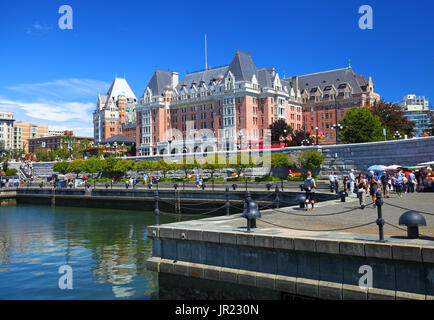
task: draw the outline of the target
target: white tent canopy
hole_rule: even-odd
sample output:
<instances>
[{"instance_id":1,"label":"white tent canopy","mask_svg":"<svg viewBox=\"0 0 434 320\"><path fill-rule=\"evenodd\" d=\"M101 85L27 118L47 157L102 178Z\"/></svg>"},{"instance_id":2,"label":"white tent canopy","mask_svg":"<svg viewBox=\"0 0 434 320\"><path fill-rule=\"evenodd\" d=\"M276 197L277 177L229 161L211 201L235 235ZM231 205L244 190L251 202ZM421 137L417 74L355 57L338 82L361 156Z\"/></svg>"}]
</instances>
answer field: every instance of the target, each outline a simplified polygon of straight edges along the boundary
<instances>
[{"instance_id":1,"label":"white tent canopy","mask_svg":"<svg viewBox=\"0 0 434 320\"><path fill-rule=\"evenodd\" d=\"M434 161L430 161L428 162L420 163L417 165L422 166L429 166L434 165Z\"/></svg>"}]
</instances>

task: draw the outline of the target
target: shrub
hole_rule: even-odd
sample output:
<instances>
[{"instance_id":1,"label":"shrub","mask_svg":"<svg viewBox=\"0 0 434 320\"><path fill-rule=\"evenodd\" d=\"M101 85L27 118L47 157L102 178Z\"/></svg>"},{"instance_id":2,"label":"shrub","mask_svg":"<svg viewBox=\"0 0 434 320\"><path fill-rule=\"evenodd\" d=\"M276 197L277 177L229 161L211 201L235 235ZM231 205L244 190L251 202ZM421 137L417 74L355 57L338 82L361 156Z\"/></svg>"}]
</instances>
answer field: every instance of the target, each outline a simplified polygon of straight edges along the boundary
<instances>
[{"instance_id":1,"label":"shrub","mask_svg":"<svg viewBox=\"0 0 434 320\"><path fill-rule=\"evenodd\" d=\"M16 176L17 174L17 169L7 169L5 173L7 177L8 176Z\"/></svg>"},{"instance_id":2,"label":"shrub","mask_svg":"<svg viewBox=\"0 0 434 320\"><path fill-rule=\"evenodd\" d=\"M266 176L262 177L255 177L255 181L258 182L262 182L275 181L279 181L282 179L279 177L269 176Z\"/></svg>"},{"instance_id":3,"label":"shrub","mask_svg":"<svg viewBox=\"0 0 434 320\"><path fill-rule=\"evenodd\" d=\"M315 169L319 168L324 160L324 155L320 152L313 150L309 150L311 151L306 151L298 155L298 159L301 167L304 169Z\"/></svg>"},{"instance_id":4,"label":"shrub","mask_svg":"<svg viewBox=\"0 0 434 320\"><path fill-rule=\"evenodd\" d=\"M227 181L251 181L251 177L238 177L236 178L227 178Z\"/></svg>"}]
</instances>

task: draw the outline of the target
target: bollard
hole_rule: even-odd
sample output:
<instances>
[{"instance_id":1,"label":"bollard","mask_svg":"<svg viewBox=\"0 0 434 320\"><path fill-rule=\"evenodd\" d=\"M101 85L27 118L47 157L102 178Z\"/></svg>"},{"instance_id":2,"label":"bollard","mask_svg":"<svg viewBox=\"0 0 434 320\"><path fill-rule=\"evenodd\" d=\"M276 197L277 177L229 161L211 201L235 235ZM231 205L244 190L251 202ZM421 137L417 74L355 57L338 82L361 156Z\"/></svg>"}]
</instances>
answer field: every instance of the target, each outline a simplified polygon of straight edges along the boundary
<instances>
[{"instance_id":1,"label":"bollard","mask_svg":"<svg viewBox=\"0 0 434 320\"><path fill-rule=\"evenodd\" d=\"M107 188L108 190L109 185L110 186L107 182L105 185L106 190Z\"/></svg>"},{"instance_id":2,"label":"bollard","mask_svg":"<svg viewBox=\"0 0 434 320\"><path fill-rule=\"evenodd\" d=\"M382 206L383 204L382 193L381 191L377 191L376 194L376 199L375 203L377 207L377 211L378 217L376 221L377 224L379 229L379 242L386 242L384 239L383 227L385 223L383 218L382 217Z\"/></svg>"},{"instance_id":3,"label":"bollard","mask_svg":"<svg viewBox=\"0 0 434 320\"><path fill-rule=\"evenodd\" d=\"M348 196L348 194L344 191L340 191L339 194L341 201L342 202L346 202L346 196Z\"/></svg>"},{"instance_id":4,"label":"bollard","mask_svg":"<svg viewBox=\"0 0 434 320\"><path fill-rule=\"evenodd\" d=\"M426 226L426 221L424 217L419 212L415 211L407 211L399 217L399 225L403 225L407 226L407 237L410 239L415 239L419 238L419 226Z\"/></svg>"},{"instance_id":5,"label":"bollard","mask_svg":"<svg viewBox=\"0 0 434 320\"><path fill-rule=\"evenodd\" d=\"M249 191L246 191L245 196L244 206L243 209L243 214L242 212L243 217L247 219L247 232L250 232L250 225L248 216L249 208L249 204L251 200L251 196Z\"/></svg>"},{"instance_id":6,"label":"bollard","mask_svg":"<svg viewBox=\"0 0 434 320\"><path fill-rule=\"evenodd\" d=\"M272 185L269 183L266 185L267 190L270 191Z\"/></svg>"},{"instance_id":7,"label":"bollard","mask_svg":"<svg viewBox=\"0 0 434 320\"><path fill-rule=\"evenodd\" d=\"M307 205L306 200L306 196L304 194L300 194L296 196L296 200L299 204L299 208L304 209Z\"/></svg>"},{"instance_id":8,"label":"bollard","mask_svg":"<svg viewBox=\"0 0 434 320\"><path fill-rule=\"evenodd\" d=\"M246 177L245 184L245 191L248 191L248 184L247 179Z\"/></svg>"},{"instance_id":9,"label":"bollard","mask_svg":"<svg viewBox=\"0 0 434 320\"><path fill-rule=\"evenodd\" d=\"M204 190L206 186L205 185L203 182L201 187L203 191Z\"/></svg>"},{"instance_id":10,"label":"bollard","mask_svg":"<svg viewBox=\"0 0 434 320\"><path fill-rule=\"evenodd\" d=\"M277 185L276 184L275 191L276 197L275 195L276 208L279 208L279 200L280 202L279 197L279 189Z\"/></svg>"},{"instance_id":11,"label":"bollard","mask_svg":"<svg viewBox=\"0 0 434 320\"><path fill-rule=\"evenodd\" d=\"M151 190L152 186L151 182L150 184L149 182L148 185L147 185L149 190Z\"/></svg>"},{"instance_id":12,"label":"bollard","mask_svg":"<svg viewBox=\"0 0 434 320\"><path fill-rule=\"evenodd\" d=\"M43 186L43 182L42 181L39 185L39 186L42 190Z\"/></svg>"},{"instance_id":13,"label":"bollard","mask_svg":"<svg viewBox=\"0 0 434 320\"><path fill-rule=\"evenodd\" d=\"M234 191L236 190L237 186L237 184L232 184L232 187Z\"/></svg>"},{"instance_id":14,"label":"bollard","mask_svg":"<svg viewBox=\"0 0 434 320\"><path fill-rule=\"evenodd\" d=\"M158 191L155 191L154 195L155 205L155 211L154 209L156 225L159 226L159 216L160 212L159 207L159 195Z\"/></svg>"},{"instance_id":15,"label":"bollard","mask_svg":"<svg viewBox=\"0 0 434 320\"><path fill-rule=\"evenodd\" d=\"M227 186L225 191L226 203L225 202L226 209L226 216L229 216L230 214L230 210L229 193L229 189Z\"/></svg>"},{"instance_id":16,"label":"bollard","mask_svg":"<svg viewBox=\"0 0 434 320\"><path fill-rule=\"evenodd\" d=\"M176 191L178 187L178 184L175 183L173 186Z\"/></svg>"}]
</instances>

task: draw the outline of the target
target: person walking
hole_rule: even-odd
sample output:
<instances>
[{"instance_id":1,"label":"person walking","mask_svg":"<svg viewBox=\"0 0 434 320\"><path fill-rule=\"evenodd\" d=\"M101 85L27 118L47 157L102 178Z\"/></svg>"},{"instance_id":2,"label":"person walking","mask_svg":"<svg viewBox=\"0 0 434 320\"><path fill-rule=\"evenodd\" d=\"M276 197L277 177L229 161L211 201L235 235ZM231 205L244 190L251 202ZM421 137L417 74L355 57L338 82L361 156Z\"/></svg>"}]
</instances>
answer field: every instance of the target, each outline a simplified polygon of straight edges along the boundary
<instances>
[{"instance_id":1,"label":"person walking","mask_svg":"<svg viewBox=\"0 0 434 320\"><path fill-rule=\"evenodd\" d=\"M358 177L356 178L355 185L356 190L358 199L359 199L359 203L362 209L366 208L365 207L365 197L367 186L365 178L363 173L359 173Z\"/></svg>"},{"instance_id":2,"label":"person walking","mask_svg":"<svg viewBox=\"0 0 434 320\"><path fill-rule=\"evenodd\" d=\"M376 192L381 188L380 184L381 184L379 177L375 174L373 172L370 176L369 181L369 192L372 198L374 208L376 205Z\"/></svg>"},{"instance_id":3,"label":"person walking","mask_svg":"<svg viewBox=\"0 0 434 320\"><path fill-rule=\"evenodd\" d=\"M415 174L411 171L408 176L408 180L409 192L414 193L415 189L416 179Z\"/></svg>"},{"instance_id":4,"label":"person walking","mask_svg":"<svg viewBox=\"0 0 434 320\"><path fill-rule=\"evenodd\" d=\"M303 187L306 193L306 195L305 193L306 199L305 209L307 212L309 203L310 201L311 205L312 210L315 210L314 205L314 198L316 186L315 180L313 179L311 171L307 171L307 177L304 181Z\"/></svg>"},{"instance_id":5,"label":"person walking","mask_svg":"<svg viewBox=\"0 0 434 320\"><path fill-rule=\"evenodd\" d=\"M339 178L337 172L334 172L334 181L336 194L340 193L339 192Z\"/></svg>"},{"instance_id":6,"label":"person walking","mask_svg":"<svg viewBox=\"0 0 434 320\"><path fill-rule=\"evenodd\" d=\"M383 172L380 178L381 182L382 190L383 190L383 194L384 198L389 198L388 191L389 187L388 189L389 178L388 173L387 175L386 171L383 171Z\"/></svg>"},{"instance_id":7,"label":"person walking","mask_svg":"<svg viewBox=\"0 0 434 320\"><path fill-rule=\"evenodd\" d=\"M334 173L332 170L330 175L329 175L330 191L333 192L335 187L335 178Z\"/></svg>"},{"instance_id":8,"label":"person walking","mask_svg":"<svg viewBox=\"0 0 434 320\"><path fill-rule=\"evenodd\" d=\"M351 169L349 175L349 183L350 187L349 185L350 193L353 194L354 194L355 182L355 178L354 169Z\"/></svg>"},{"instance_id":9,"label":"person walking","mask_svg":"<svg viewBox=\"0 0 434 320\"><path fill-rule=\"evenodd\" d=\"M403 177L399 174L395 174L395 177L392 179L394 187L396 193L399 198L402 198L403 179Z\"/></svg>"}]
</instances>

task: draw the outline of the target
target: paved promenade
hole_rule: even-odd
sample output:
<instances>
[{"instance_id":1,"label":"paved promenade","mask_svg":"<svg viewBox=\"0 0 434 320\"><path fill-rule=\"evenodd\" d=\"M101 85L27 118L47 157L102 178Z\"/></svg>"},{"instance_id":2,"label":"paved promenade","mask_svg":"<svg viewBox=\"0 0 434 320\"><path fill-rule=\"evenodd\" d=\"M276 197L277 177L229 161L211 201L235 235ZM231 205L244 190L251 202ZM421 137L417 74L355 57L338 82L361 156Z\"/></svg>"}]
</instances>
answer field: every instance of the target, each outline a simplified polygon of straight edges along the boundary
<instances>
[{"instance_id":1,"label":"paved promenade","mask_svg":"<svg viewBox=\"0 0 434 320\"><path fill-rule=\"evenodd\" d=\"M296 206L281 208L276 210L268 209L261 209L262 216L257 222L257 229L252 229L254 233L277 234L290 236L301 236L355 240L378 240L378 227L375 222L377 218L377 209L371 204L363 210L359 208L358 199L354 198L347 198L347 202L340 202L340 200L332 200L316 204L314 211L306 211ZM414 193L404 195L402 199L398 199L393 193L385 202L383 206L383 218L386 222L405 229L401 230L387 224L383 227L386 241L394 242L418 244L430 246L434 246L434 193ZM246 231L246 219L237 214L228 218L220 217L205 219L198 221L188 221L172 224L173 227L186 228L194 228L225 231ZM408 210L404 208L426 212L433 215L423 214L428 226L419 227L420 239L407 239L406 227L398 225L399 217ZM350 227L371 223L372 224L355 228ZM342 229L351 228L346 230L326 231L324 230ZM370 197L366 197L366 203L371 203Z\"/></svg>"}]
</instances>

